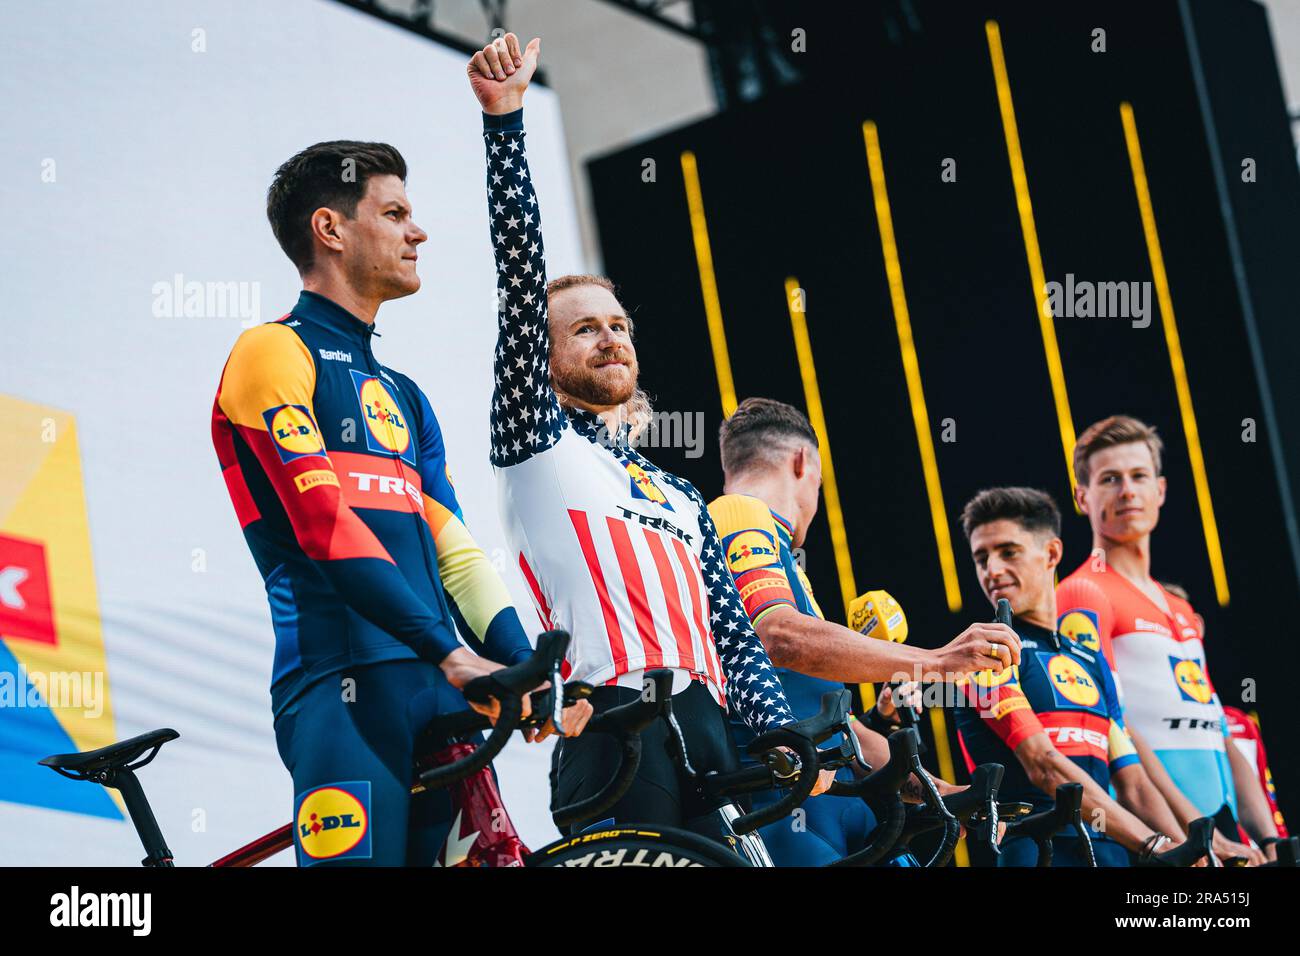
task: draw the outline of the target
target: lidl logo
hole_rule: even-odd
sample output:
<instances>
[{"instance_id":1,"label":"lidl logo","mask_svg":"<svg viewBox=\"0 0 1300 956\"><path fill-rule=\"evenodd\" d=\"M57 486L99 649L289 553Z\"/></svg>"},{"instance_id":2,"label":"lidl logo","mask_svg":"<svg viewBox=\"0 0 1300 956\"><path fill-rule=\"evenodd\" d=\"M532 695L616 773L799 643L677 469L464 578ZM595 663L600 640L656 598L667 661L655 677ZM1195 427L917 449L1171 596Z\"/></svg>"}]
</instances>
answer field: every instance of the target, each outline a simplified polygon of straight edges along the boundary
<instances>
[{"instance_id":1,"label":"lidl logo","mask_svg":"<svg viewBox=\"0 0 1300 956\"><path fill-rule=\"evenodd\" d=\"M1097 613L1089 609L1073 609L1061 617L1058 627L1059 633L1085 648L1095 652L1101 650Z\"/></svg>"},{"instance_id":2,"label":"lidl logo","mask_svg":"<svg viewBox=\"0 0 1300 956\"><path fill-rule=\"evenodd\" d=\"M308 409L301 405L283 405L263 411L263 417L270 437L282 462L286 464L299 458L324 455L324 446L319 431Z\"/></svg>"},{"instance_id":3,"label":"lidl logo","mask_svg":"<svg viewBox=\"0 0 1300 956\"><path fill-rule=\"evenodd\" d=\"M1213 691L1198 659L1180 659L1171 655L1169 659L1173 674L1181 696L1186 700L1203 704L1212 702Z\"/></svg>"},{"instance_id":4,"label":"lidl logo","mask_svg":"<svg viewBox=\"0 0 1300 956\"><path fill-rule=\"evenodd\" d=\"M378 378L369 376L358 370L352 369L351 374L361 408L362 418L366 427L367 448L375 452L395 454L414 466L415 461L410 422L405 412L382 381Z\"/></svg>"},{"instance_id":5,"label":"lidl logo","mask_svg":"<svg viewBox=\"0 0 1300 956\"><path fill-rule=\"evenodd\" d=\"M370 811L371 794L369 781L353 781L324 785L299 795L296 801L295 818L295 838L301 850L300 860L304 866L323 860L356 859L371 859Z\"/></svg>"},{"instance_id":6,"label":"lidl logo","mask_svg":"<svg viewBox=\"0 0 1300 956\"><path fill-rule=\"evenodd\" d=\"M1071 704L1082 707L1094 707L1100 700L1100 689L1096 681L1079 661L1064 654L1054 654L1047 662L1048 677L1059 704Z\"/></svg>"},{"instance_id":7,"label":"lidl logo","mask_svg":"<svg viewBox=\"0 0 1300 956\"><path fill-rule=\"evenodd\" d=\"M768 566L776 564L778 556L775 544L769 536L758 530L752 529L739 532L729 538L726 543L727 566L735 576L755 568Z\"/></svg>"},{"instance_id":8,"label":"lidl logo","mask_svg":"<svg viewBox=\"0 0 1300 956\"><path fill-rule=\"evenodd\" d=\"M634 499L642 499L651 501L671 511L674 510L667 498L661 490L642 467L634 462L628 462L624 465L630 477L631 489L631 494Z\"/></svg>"}]
</instances>

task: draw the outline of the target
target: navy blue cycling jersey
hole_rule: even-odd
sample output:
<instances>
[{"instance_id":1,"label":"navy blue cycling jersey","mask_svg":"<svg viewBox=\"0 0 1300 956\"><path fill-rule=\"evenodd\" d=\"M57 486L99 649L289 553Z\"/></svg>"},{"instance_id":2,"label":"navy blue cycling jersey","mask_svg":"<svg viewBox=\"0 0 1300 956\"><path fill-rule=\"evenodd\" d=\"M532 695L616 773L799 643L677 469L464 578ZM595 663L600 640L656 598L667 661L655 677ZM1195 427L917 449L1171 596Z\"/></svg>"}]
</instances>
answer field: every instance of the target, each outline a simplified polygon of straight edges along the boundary
<instances>
[{"instance_id":1,"label":"navy blue cycling jersey","mask_svg":"<svg viewBox=\"0 0 1300 956\"><path fill-rule=\"evenodd\" d=\"M316 680L352 666L407 659L436 663L459 645L455 626L476 650L506 665L530 654L529 643L504 585L465 528L449 475L441 430L427 398L410 378L380 364L372 352L373 328L324 296L304 291L290 315L244 332L235 343L223 373L213 411L212 434L221 468L241 527L266 586L276 638L271 694L276 715Z\"/></svg>"},{"instance_id":2,"label":"navy blue cycling jersey","mask_svg":"<svg viewBox=\"0 0 1300 956\"><path fill-rule=\"evenodd\" d=\"M1055 632L1017 619L1013 625L1022 642L1021 662L997 674L985 670L959 682L966 704L955 709L956 726L967 768L994 761L1006 767L999 793L1001 800L1030 802L1037 811L1052 806L1052 798L1031 783L1014 751L1026 738L1045 732L1057 750L1079 766L1107 791L1112 773L1139 760L1126 730L1111 671L1104 657Z\"/></svg>"}]
</instances>

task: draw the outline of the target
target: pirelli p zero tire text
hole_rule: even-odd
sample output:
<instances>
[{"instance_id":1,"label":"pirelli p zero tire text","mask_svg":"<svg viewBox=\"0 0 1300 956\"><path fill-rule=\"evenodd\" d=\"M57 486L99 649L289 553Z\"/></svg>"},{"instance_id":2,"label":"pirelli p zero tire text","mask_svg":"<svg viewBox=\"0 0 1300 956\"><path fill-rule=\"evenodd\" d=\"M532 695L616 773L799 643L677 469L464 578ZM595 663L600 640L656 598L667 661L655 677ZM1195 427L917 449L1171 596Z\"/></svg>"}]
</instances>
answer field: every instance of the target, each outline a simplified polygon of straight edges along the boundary
<instances>
[{"instance_id":1,"label":"pirelli p zero tire text","mask_svg":"<svg viewBox=\"0 0 1300 956\"><path fill-rule=\"evenodd\" d=\"M747 865L746 861L726 847L688 831L665 826L615 828L584 833L553 843L536 851L528 858L527 865L531 867L587 867L596 868L619 867L658 868L708 866L738 867Z\"/></svg>"}]
</instances>

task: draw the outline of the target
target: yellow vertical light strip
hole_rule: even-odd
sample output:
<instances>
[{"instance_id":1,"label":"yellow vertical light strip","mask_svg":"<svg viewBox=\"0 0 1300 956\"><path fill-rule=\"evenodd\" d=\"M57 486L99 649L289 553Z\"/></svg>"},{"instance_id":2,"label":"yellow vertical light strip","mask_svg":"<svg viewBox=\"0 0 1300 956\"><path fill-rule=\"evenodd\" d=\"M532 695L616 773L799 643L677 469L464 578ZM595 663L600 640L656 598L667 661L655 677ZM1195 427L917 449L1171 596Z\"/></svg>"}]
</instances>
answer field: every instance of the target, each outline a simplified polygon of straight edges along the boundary
<instances>
[{"instance_id":1,"label":"yellow vertical light strip","mask_svg":"<svg viewBox=\"0 0 1300 956\"><path fill-rule=\"evenodd\" d=\"M863 128L875 206L890 293L924 477L948 607L951 612L960 611L962 606L955 561L923 390L918 360L914 344L887 194L877 128L873 122L865 121Z\"/></svg>"},{"instance_id":2,"label":"yellow vertical light strip","mask_svg":"<svg viewBox=\"0 0 1300 956\"><path fill-rule=\"evenodd\" d=\"M1131 104L1124 102L1119 107L1154 281L1194 480L1194 484L1218 603L1227 607L1230 598L1222 552L1189 384L1158 234L1133 112Z\"/></svg>"},{"instance_id":3,"label":"yellow vertical light strip","mask_svg":"<svg viewBox=\"0 0 1300 956\"><path fill-rule=\"evenodd\" d=\"M1075 487L1072 456L1076 438L1069 405L1066 383L1052 316L1047 297L1045 278L1007 71L1002 48L999 25L990 19L985 25L1019 216L1056 412L1064 457L1072 495Z\"/></svg>"},{"instance_id":4,"label":"yellow vertical light strip","mask_svg":"<svg viewBox=\"0 0 1300 956\"><path fill-rule=\"evenodd\" d=\"M937 758L939 763L941 777L950 782L956 779L954 763L952 757L944 710L939 707L930 707L928 711L931 723ZM967 868L970 864L966 840L962 839L957 844L954 851L954 858L957 866Z\"/></svg>"},{"instance_id":5,"label":"yellow vertical light strip","mask_svg":"<svg viewBox=\"0 0 1300 956\"><path fill-rule=\"evenodd\" d=\"M809 419L819 441L823 476L823 490L842 599L847 620L850 605L857 592L828 436L807 326L805 304L802 300L796 301L796 295L802 292L795 277L785 279L786 296Z\"/></svg>"},{"instance_id":6,"label":"yellow vertical light strip","mask_svg":"<svg viewBox=\"0 0 1300 956\"><path fill-rule=\"evenodd\" d=\"M680 158L683 174L702 294L724 417L728 417L735 411L737 403L734 384L725 335L696 160L694 152L683 151Z\"/></svg>"}]
</instances>

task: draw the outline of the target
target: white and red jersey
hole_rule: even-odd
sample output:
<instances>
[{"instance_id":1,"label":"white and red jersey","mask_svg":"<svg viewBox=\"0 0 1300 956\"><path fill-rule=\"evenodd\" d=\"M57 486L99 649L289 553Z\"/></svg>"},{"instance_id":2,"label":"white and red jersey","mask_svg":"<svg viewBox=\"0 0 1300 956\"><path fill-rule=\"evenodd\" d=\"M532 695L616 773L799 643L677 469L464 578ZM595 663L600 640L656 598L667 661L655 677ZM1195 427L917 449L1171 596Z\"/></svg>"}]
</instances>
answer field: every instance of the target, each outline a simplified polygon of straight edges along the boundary
<instances>
[{"instance_id":1,"label":"white and red jersey","mask_svg":"<svg viewBox=\"0 0 1300 956\"><path fill-rule=\"evenodd\" d=\"M729 703L756 733L794 720L762 642L754 631L723 559L722 547L702 496L689 482L662 471L629 446L626 426L613 435L595 413L561 407L550 383L545 261L538 208L525 156L522 110L512 114L484 117L488 165L487 189L498 278L499 327L492 412L492 464L496 466L502 519L514 555L546 628L562 628L572 635L564 677L591 682L640 685L639 672L661 666L677 670L674 693L694 678L707 684L722 707Z\"/></svg>"},{"instance_id":2,"label":"white and red jersey","mask_svg":"<svg viewBox=\"0 0 1300 956\"><path fill-rule=\"evenodd\" d=\"M1204 815L1214 815L1225 802L1236 813L1236 794L1226 751L1228 730L1222 705L1210 679L1204 643L1204 622L1187 601L1161 588L1168 613L1117 571L1090 560L1061 582L1056 591L1059 631L1094 651L1101 650L1111 664L1128 726L1136 728L1151 746L1178 787Z\"/></svg>"}]
</instances>

